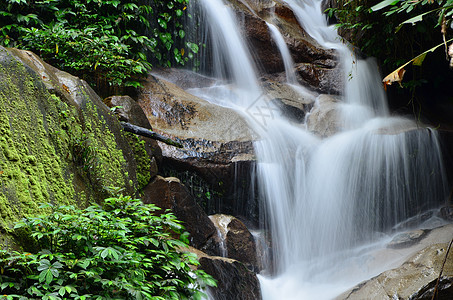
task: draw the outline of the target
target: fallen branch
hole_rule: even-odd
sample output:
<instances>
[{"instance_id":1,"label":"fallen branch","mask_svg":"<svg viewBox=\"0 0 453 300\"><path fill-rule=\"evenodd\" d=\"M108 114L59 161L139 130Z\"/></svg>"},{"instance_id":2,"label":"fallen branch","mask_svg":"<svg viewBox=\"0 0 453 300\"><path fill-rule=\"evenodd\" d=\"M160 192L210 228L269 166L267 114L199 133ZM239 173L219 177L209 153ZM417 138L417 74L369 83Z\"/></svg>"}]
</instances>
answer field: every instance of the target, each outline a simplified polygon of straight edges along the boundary
<instances>
[{"instance_id":1,"label":"fallen branch","mask_svg":"<svg viewBox=\"0 0 453 300\"><path fill-rule=\"evenodd\" d=\"M174 146L178 148L183 148L182 144L171 139L160 134L145 128L130 124L131 123L124 122L120 122L124 130L138 135L151 138L162 142L169 145Z\"/></svg>"},{"instance_id":2,"label":"fallen branch","mask_svg":"<svg viewBox=\"0 0 453 300\"><path fill-rule=\"evenodd\" d=\"M441 276L443 272L444 267L447 260L448 255L452 245L453 241L453 238L450 242L448 247L446 253L441 269L437 280L436 285L434 289L432 298L430 299L434 300L436 295L438 291L438 287L440 280Z\"/></svg>"}]
</instances>

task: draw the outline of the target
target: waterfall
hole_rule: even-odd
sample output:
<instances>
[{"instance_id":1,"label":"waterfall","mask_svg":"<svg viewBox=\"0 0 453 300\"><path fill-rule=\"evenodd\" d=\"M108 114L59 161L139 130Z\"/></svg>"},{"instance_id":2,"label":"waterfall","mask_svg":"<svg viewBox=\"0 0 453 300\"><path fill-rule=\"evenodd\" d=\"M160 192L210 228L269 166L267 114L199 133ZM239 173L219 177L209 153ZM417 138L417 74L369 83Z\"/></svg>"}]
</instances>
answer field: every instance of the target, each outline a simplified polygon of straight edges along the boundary
<instances>
[{"instance_id":1,"label":"waterfall","mask_svg":"<svg viewBox=\"0 0 453 300\"><path fill-rule=\"evenodd\" d=\"M264 299L328 299L334 297L348 287L385 270L388 265L383 263L373 270L367 269L364 253L379 246L395 225L416 214L436 207L445 197L445 178L437 135L434 130L419 127L413 121L390 116L375 64L372 60L357 59L327 23L321 12L321 1L313 0L302 1L285 0L305 30L324 47L334 49L340 54L344 73L345 91L338 106L341 112L342 130L333 136L322 139L307 131L304 126L295 125L276 113L267 119L267 125L252 117L247 121L260 138L254 143L257 160L257 174L261 198L265 205L264 216L271 232L275 275L260 275ZM199 0L206 15L213 46L213 64L220 83L214 87L195 91L198 95L220 105L232 107L241 112L252 109L257 101L268 105L259 86L254 64L246 43L242 40L235 17L228 6L221 0ZM276 108L269 106L269 117Z\"/></svg>"},{"instance_id":2,"label":"waterfall","mask_svg":"<svg viewBox=\"0 0 453 300\"><path fill-rule=\"evenodd\" d=\"M298 82L297 81L294 69L294 64L287 46L282 35L279 30L276 26L270 23L266 23L272 35L273 39L274 39L281 54L284 63L287 81L287 82L291 84L295 84Z\"/></svg>"}]
</instances>

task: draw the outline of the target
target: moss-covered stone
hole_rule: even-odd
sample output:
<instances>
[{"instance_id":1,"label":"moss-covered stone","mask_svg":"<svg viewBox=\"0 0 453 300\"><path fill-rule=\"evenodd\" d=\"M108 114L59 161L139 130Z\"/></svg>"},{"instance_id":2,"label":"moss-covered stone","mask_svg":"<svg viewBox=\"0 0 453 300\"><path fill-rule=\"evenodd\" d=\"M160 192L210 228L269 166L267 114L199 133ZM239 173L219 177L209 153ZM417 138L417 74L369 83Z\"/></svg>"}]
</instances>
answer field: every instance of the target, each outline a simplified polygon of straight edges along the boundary
<instances>
[{"instance_id":1,"label":"moss-covered stone","mask_svg":"<svg viewBox=\"0 0 453 300\"><path fill-rule=\"evenodd\" d=\"M10 232L13 223L26 216L45 213L38 203L73 204L84 206L87 202L100 201L111 192L110 186L124 189L128 194L133 193L148 180L142 171L139 171L141 183L137 185L136 168L140 153L146 153L140 142L132 148L126 139L119 123L100 99L84 81L56 69L44 63L34 53L13 49L0 48L0 231ZM145 159L137 165L145 165L149 159Z\"/></svg>"},{"instance_id":2,"label":"moss-covered stone","mask_svg":"<svg viewBox=\"0 0 453 300\"><path fill-rule=\"evenodd\" d=\"M145 141L140 138L136 135L125 131L125 135L129 142L134 153L135 158L137 165L136 170L136 174L138 185L138 190L141 191L150 181L152 176L151 171L151 159L145 148Z\"/></svg>"},{"instance_id":3,"label":"moss-covered stone","mask_svg":"<svg viewBox=\"0 0 453 300\"><path fill-rule=\"evenodd\" d=\"M11 224L22 217L39 212L39 202L54 202L66 204L74 201L75 197L70 176L67 172L68 164L57 151L53 141L57 140L51 136L62 130L58 120L59 113L53 99L42 84L37 84L37 81L24 66L16 61L1 49L3 59L0 68L1 79L0 84L0 207L0 226L4 229L10 228ZM58 140L59 148L69 148L66 142Z\"/></svg>"}]
</instances>

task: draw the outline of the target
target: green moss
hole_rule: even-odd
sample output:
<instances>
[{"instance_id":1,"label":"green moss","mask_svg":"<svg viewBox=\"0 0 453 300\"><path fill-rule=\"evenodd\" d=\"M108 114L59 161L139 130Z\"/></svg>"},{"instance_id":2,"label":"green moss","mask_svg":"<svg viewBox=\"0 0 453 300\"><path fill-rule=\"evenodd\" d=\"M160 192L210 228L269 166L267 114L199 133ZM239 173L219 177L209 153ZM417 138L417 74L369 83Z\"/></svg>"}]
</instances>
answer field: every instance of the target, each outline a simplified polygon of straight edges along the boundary
<instances>
[{"instance_id":1,"label":"green moss","mask_svg":"<svg viewBox=\"0 0 453 300\"><path fill-rule=\"evenodd\" d=\"M1 78L0 93L0 225L4 230L8 230L14 222L25 216L40 213L39 202L52 202L67 204L74 200L74 190L69 176L66 175L68 166L57 151L68 147L67 141L58 141L58 147L51 141L57 141L53 136L56 131L63 131L58 120L59 113L57 107L53 105L55 100L42 85L37 85L34 78L30 75L22 64L13 64L7 69L0 67Z\"/></svg>"},{"instance_id":2,"label":"green moss","mask_svg":"<svg viewBox=\"0 0 453 300\"><path fill-rule=\"evenodd\" d=\"M151 180L151 159L147 152L145 148L145 141L141 139L136 135L125 131L125 136L129 142L130 145L133 151L135 160L137 165L136 168L136 174L138 185L138 190L142 190Z\"/></svg>"},{"instance_id":3,"label":"green moss","mask_svg":"<svg viewBox=\"0 0 453 300\"><path fill-rule=\"evenodd\" d=\"M85 121L84 125L85 127L84 133L88 135L90 146L95 149L96 161L96 166L92 171L92 180L103 187L117 187L124 188L128 182L128 174L123 171L126 169L126 161L122 152L117 146L116 140L114 135L108 128L102 116L98 114L97 109L93 104L89 102L83 112Z\"/></svg>"}]
</instances>

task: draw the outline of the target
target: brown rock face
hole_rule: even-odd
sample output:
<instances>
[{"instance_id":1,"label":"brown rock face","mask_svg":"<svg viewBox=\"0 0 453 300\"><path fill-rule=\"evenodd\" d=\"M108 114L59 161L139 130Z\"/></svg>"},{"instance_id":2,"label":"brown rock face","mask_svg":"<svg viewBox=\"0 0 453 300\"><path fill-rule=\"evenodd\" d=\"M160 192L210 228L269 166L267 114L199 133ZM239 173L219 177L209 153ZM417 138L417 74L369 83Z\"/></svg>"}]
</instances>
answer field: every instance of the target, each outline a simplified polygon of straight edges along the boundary
<instances>
[{"instance_id":1,"label":"brown rock face","mask_svg":"<svg viewBox=\"0 0 453 300\"><path fill-rule=\"evenodd\" d=\"M165 178L158 176L143 190L143 203L152 203L164 210L169 209L173 212L178 219L182 221L186 229L190 234L191 244L196 248L203 250L212 247L211 243L216 231L215 227L207 215L195 201L185 186L176 178Z\"/></svg>"},{"instance_id":2,"label":"brown rock face","mask_svg":"<svg viewBox=\"0 0 453 300\"><path fill-rule=\"evenodd\" d=\"M260 286L256 274L247 269L242 263L235 260L218 257L200 257L200 267L207 273L214 277L218 282L218 286L211 291L215 300L261 300L261 295Z\"/></svg>"},{"instance_id":3,"label":"brown rock face","mask_svg":"<svg viewBox=\"0 0 453 300\"><path fill-rule=\"evenodd\" d=\"M276 26L282 34L287 45L294 63L298 65L297 70L300 82L322 93L328 93L339 94L342 89L342 82L343 74L338 70L336 59L337 54L331 49L325 49L318 44L314 39L309 36L299 24L291 9L284 4L275 1L255 1L253 0L241 1L230 0L236 14L244 35L249 43L258 66L261 66L263 73L269 74L282 72L285 70L283 60L279 50L272 38L266 22L270 22Z\"/></svg>"},{"instance_id":4,"label":"brown rock face","mask_svg":"<svg viewBox=\"0 0 453 300\"><path fill-rule=\"evenodd\" d=\"M210 217L217 229L218 235L218 244L221 244L224 248L223 256L240 261L250 270L258 272L262 269L258 261L257 254L257 249L254 237L252 235L243 222L232 216L220 214L210 216Z\"/></svg>"},{"instance_id":5,"label":"brown rock face","mask_svg":"<svg viewBox=\"0 0 453 300\"><path fill-rule=\"evenodd\" d=\"M142 108L155 131L172 138L183 144L184 148L180 149L160 143L162 150L165 164L175 169L194 172L200 176L217 191L223 206L217 210L232 214L237 204L237 192L250 186L250 170L254 163L253 136L242 116L230 109L214 105L190 94L173 84L165 80L150 75L139 96L138 103Z\"/></svg>"},{"instance_id":6,"label":"brown rock face","mask_svg":"<svg viewBox=\"0 0 453 300\"><path fill-rule=\"evenodd\" d=\"M238 260L242 262L252 270L259 273L259 269L257 259L257 251L255 241L252 235L244 224L239 220L234 217L228 225L228 232L226 238L226 244L229 257Z\"/></svg>"}]
</instances>

